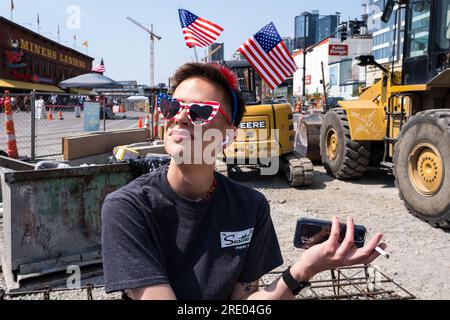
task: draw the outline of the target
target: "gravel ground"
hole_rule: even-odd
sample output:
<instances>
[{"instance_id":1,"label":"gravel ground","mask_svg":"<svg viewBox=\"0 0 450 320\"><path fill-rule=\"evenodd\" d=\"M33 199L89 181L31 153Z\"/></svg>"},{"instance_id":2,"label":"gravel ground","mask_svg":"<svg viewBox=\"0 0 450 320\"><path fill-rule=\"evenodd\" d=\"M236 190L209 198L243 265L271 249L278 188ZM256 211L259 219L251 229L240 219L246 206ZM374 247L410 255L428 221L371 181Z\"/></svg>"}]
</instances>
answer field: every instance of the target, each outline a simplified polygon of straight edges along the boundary
<instances>
[{"instance_id":1,"label":"gravel ground","mask_svg":"<svg viewBox=\"0 0 450 320\"><path fill-rule=\"evenodd\" d=\"M294 189L289 187L282 176L274 177L262 177L254 173L232 174L233 178L262 192L270 201L273 219L284 257L286 266L292 264L301 255L301 251L294 248L292 243L297 219L307 217L330 220L333 215L337 215L343 219L352 215L358 224L365 225L369 232L369 237L379 231L384 232L391 259L379 258L374 265L420 299L450 299L450 231L433 228L409 214L399 199L392 177L384 172L372 171L363 179L356 182L344 182L332 179L326 175L322 167L316 167L316 181L314 185L307 188ZM83 300L87 298L87 292L51 293L51 299L64 300L70 299ZM119 299L120 295L106 295L100 288L93 291L94 300ZM24 297L28 299L42 299L42 295ZM0 289L5 287L0 275Z\"/></svg>"},{"instance_id":2,"label":"gravel ground","mask_svg":"<svg viewBox=\"0 0 450 320\"><path fill-rule=\"evenodd\" d=\"M384 232L384 240L388 246L387 250L391 255L390 259L380 258L373 263L379 269L420 299L450 299L450 230L435 229L409 214L400 201L393 177L382 171L370 171L365 178L356 182L344 182L330 178L322 167L316 167L316 182L312 187L297 189L288 188L282 176L273 179L252 174L240 175L236 178L248 186L258 189L267 197L271 204L272 216L279 239L286 265L292 264L302 253L292 245L297 220L302 217L330 220L334 214L343 220L348 216L353 216L356 223L366 226L369 238L377 232Z\"/></svg>"}]
</instances>

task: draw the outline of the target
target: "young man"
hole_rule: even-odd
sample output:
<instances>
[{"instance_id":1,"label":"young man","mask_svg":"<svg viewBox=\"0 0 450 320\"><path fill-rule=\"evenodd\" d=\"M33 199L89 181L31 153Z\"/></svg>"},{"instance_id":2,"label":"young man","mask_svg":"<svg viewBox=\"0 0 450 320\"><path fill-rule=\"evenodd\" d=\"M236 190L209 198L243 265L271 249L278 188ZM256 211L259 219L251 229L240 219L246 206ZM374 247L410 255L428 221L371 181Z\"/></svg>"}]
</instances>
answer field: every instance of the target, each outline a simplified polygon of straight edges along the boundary
<instances>
[{"instance_id":1,"label":"young man","mask_svg":"<svg viewBox=\"0 0 450 320\"><path fill-rule=\"evenodd\" d=\"M142 177L107 197L102 212L104 273L107 292L124 291L131 299L183 299L290 299L317 273L337 267L372 262L379 255L374 251L383 236L379 233L362 249L357 250L353 244L353 220L348 220L349 227L344 243L339 244L339 221L334 217L331 236L328 241L305 252L297 262L269 287L258 291L257 285L260 278L283 263L278 242L270 215L269 204L263 195L215 173L213 161L203 159L199 162L193 161L200 153L205 159L209 154L215 156L217 152L204 152L212 145L223 148L234 140L233 134L243 117L245 105L238 92L236 79L228 69L209 64L190 63L181 67L174 76L175 83L173 99L166 96L159 97L160 111L168 121L165 130L165 149L172 158L171 164ZM219 142L205 139L208 130L215 130L223 135Z\"/></svg>"}]
</instances>

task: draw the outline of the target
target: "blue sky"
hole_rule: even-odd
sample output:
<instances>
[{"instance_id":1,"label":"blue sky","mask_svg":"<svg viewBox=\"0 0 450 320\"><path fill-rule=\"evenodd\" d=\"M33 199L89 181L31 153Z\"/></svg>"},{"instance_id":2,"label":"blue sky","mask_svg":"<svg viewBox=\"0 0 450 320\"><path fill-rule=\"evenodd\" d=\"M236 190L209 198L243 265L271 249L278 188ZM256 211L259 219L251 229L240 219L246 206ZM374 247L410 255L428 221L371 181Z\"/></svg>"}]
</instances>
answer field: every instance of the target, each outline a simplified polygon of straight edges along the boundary
<instances>
[{"instance_id":1,"label":"blue sky","mask_svg":"<svg viewBox=\"0 0 450 320\"><path fill-rule=\"evenodd\" d=\"M135 80L143 84L149 84L149 53L150 41L144 32L125 19L128 15L148 26L153 23L156 33L163 39L156 43L155 63L156 67L155 83L166 82L179 65L194 59L194 51L186 47L182 36L177 9L183 8L222 26L225 30L217 42L225 42L225 59L230 58L233 53L247 38L269 22L273 21L281 35L294 37L294 17L302 12L317 9L323 14L333 14L337 11L342 12L342 19L361 17L361 0L347 0L343 1L327 0L306 1L302 0L280 0L276 1L238 0L216 1L208 0L146 0L111 1L103 0L41 0L37 1L15 0L14 21L37 32L37 16L39 12L41 34L57 41L57 25L61 25L61 42L65 45L74 47L73 35L77 36L77 49L85 53L87 48L81 47L81 42L89 41L89 55L96 58L96 64L103 56L106 67L106 74L116 80ZM80 12L80 29L69 29L66 24L71 15L67 11L72 5L79 6ZM0 0L0 15L10 19L10 0ZM198 48L199 57L205 56L205 50Z\"/></svg>"}]
</instances>

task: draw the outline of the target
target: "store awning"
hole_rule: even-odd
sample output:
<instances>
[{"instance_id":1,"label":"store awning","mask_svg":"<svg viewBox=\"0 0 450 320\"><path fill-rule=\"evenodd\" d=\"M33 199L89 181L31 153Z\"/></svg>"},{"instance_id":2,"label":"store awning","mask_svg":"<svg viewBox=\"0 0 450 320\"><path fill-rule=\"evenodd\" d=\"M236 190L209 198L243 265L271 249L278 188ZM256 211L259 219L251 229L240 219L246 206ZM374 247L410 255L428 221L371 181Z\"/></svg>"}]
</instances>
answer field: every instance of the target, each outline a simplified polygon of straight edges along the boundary
<instances>
[{"instance_id":1,"label":"store awning","mask_svg":"<svg viewBox=\"0 0 450 320\"><path fill-rule=\"evenodd\" d=\"M63 93L65 92L56 86L33 83L31 83L12 80L0 79L0 88L13 89L31 90L35 90L41 92L50 92Z\"/></svg>"},{"instance_id":2,"label":"store awning","mask_svg":"<svg viewBox=\"0 0 450 320\"><path fill-rule=\"evenodd\" d=\"M84 95L96 95L98 94L94 91L86 89L71 88L70 91L72 93L74 93Z\"/></svg>"}]
</instances>

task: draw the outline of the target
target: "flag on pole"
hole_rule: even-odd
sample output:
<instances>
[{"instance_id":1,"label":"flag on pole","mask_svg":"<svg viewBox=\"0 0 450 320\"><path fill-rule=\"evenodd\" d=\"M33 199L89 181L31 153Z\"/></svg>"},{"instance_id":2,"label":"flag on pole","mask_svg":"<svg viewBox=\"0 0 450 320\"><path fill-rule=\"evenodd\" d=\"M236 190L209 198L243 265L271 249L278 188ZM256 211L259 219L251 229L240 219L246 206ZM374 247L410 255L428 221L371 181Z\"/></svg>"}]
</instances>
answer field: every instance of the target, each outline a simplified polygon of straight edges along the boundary
<instances>
[{"instance_id":1,"label":"flag on pole","mask_svg":"<svg viewBox=\"0 0 450 320\"><path fill-rule=\"evenodd\" d=\"M295 62L272 21L271 22L246 41L238 50L248 61L268 85L272 90L277 87L288 78L292 76L297 69Z\"/></svg>"},{"instance_id":2,"label":"flag on pole","mask_svg":"<svg viewBox=\"0 0 450 320\"><path fill-rule=\"evenodd\" d=\"M38 13L37 15L37 28L39 34L40 32L40 18Z\"/></svg>"},{"instance_id":3,"label":"flag on pole","mask_svg":"<svg viewBox=\"0 0 450 320\"><path fill-rule=\"evenodd\" d=\"M11 6L10 11L11 17L11 21L13 21L13 12L15 8L13 0L11 0Z\"/></svg>"},{"instance_id":4,"label":"flag on pole","mask_svg":"<svg viewBox=\"0 0 450 320\"><path fill-rule=\"evenodd\" d=\"M87 49L88 47L88 41L84 41L86 42L83 42L82 46L86 47Z\"/></svg>"},{"instance_id":5,"label":"flag on pole","mask_svg":"<svg viewBox=\"0 0 450 320\"><path fill-rule=\"evenodd\" d=\"M214 43L224 30L223 28L209 21L199 17L192 13L188 11L183 9L179 9L180 20L185 41L187 46L191 48L195 46L202 47L206 47Z\"/></svg>"},{"instance_id":6,"label":"flag on pole","mask_svg":"<svg viewBox=\"0 0 450 320\"><path fill-rule=\"evenodd\" d=\"M93 72L99 73L103 74L105 71L104 61L102 57L101 63L97 65L97 66L92 69Z\"/></svg>"}]
</instances>

